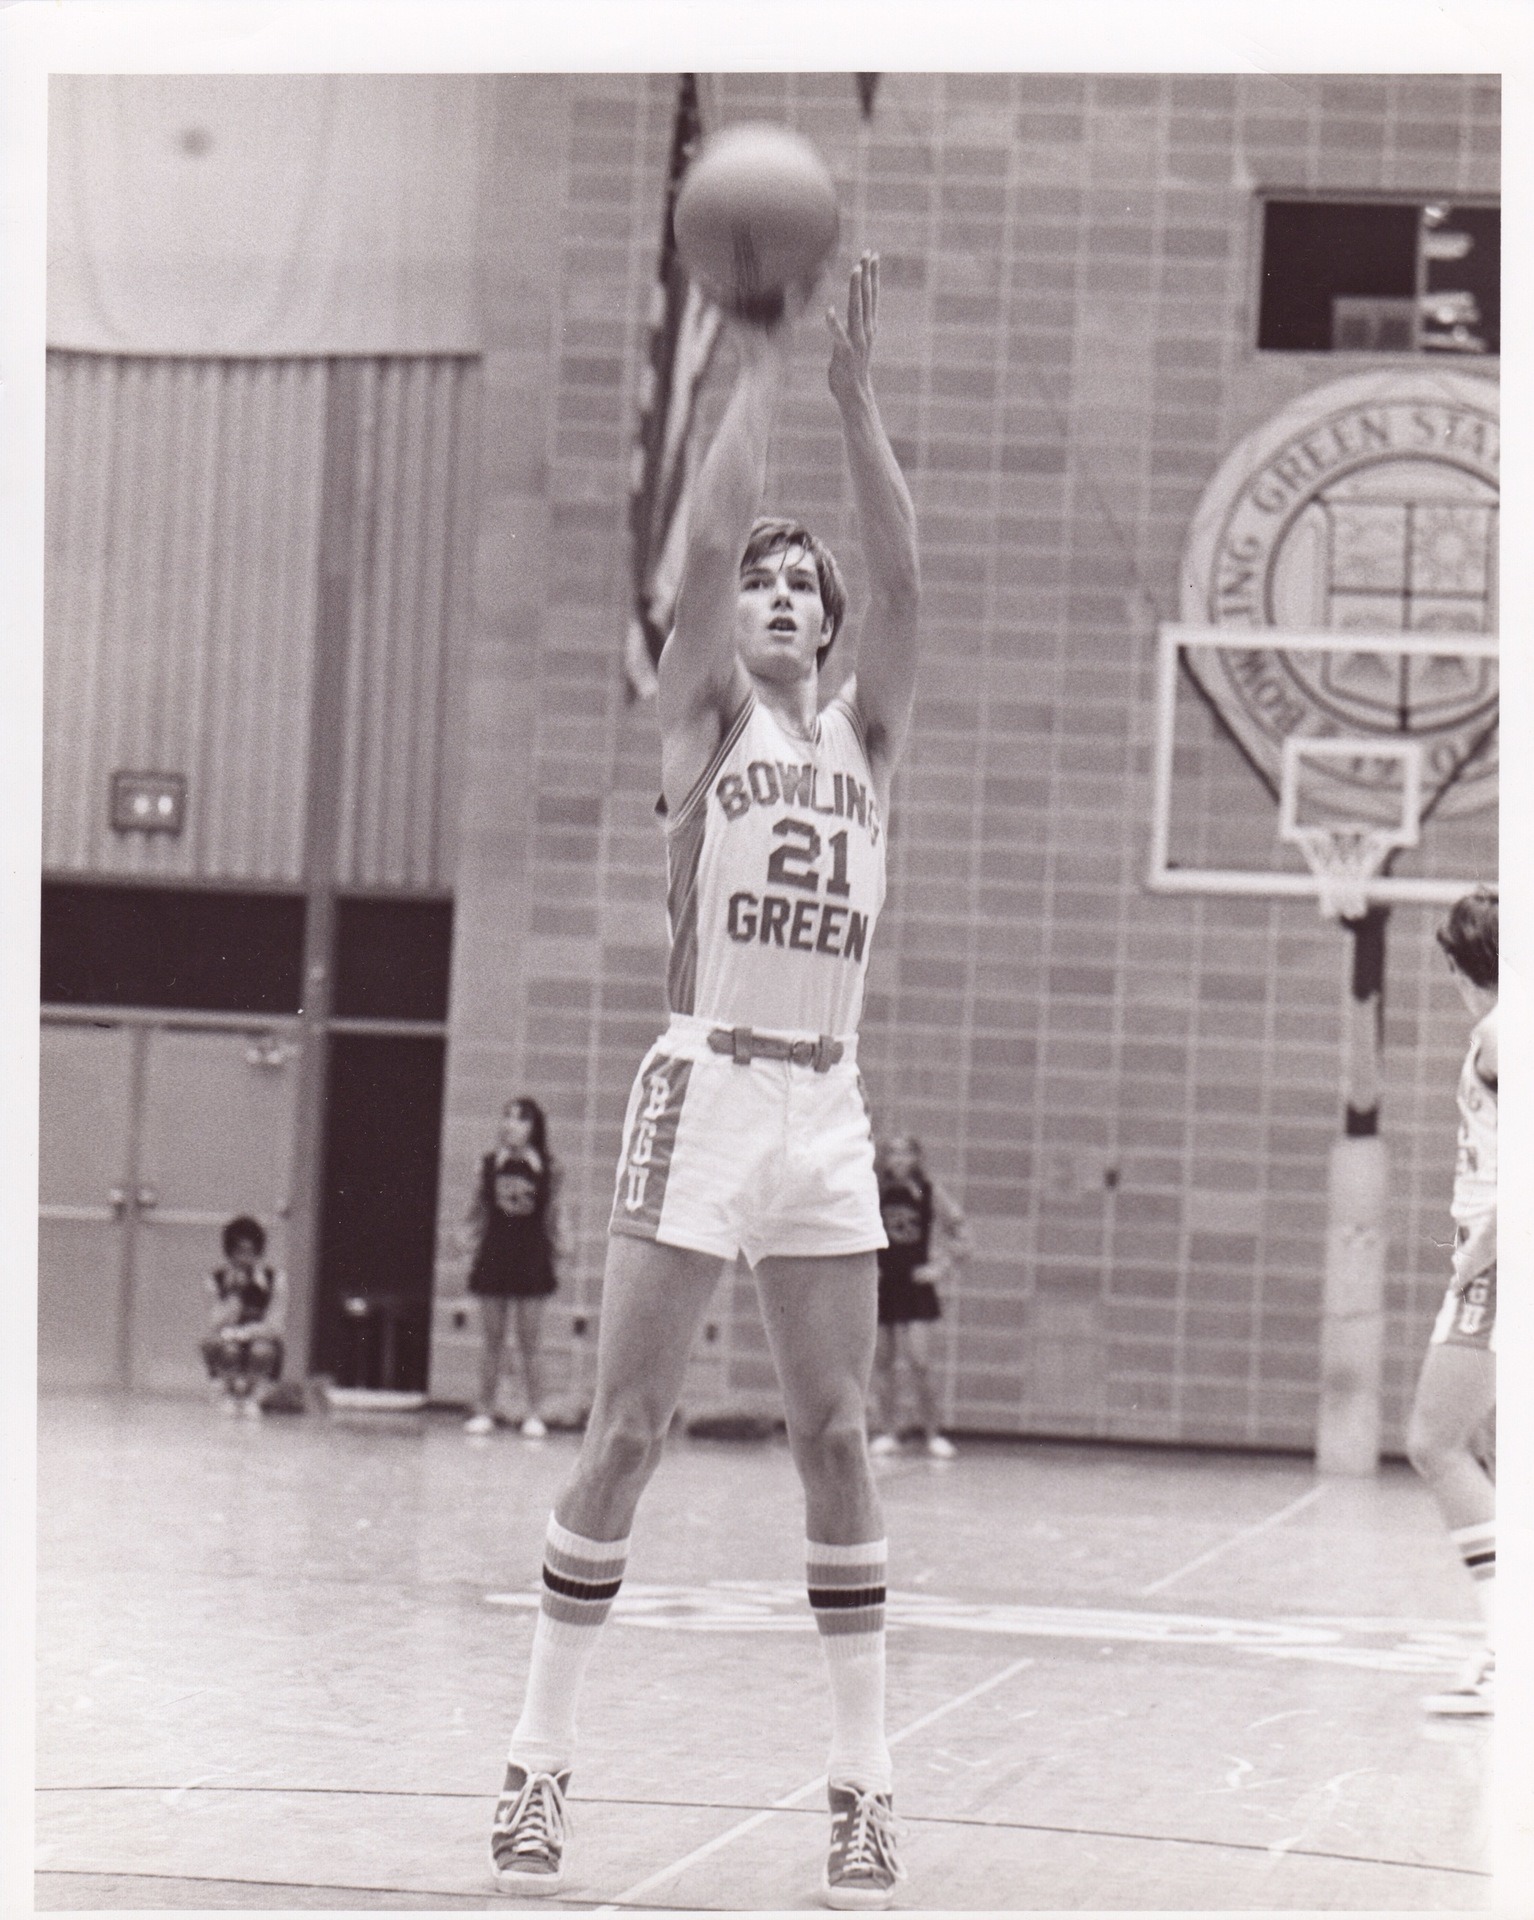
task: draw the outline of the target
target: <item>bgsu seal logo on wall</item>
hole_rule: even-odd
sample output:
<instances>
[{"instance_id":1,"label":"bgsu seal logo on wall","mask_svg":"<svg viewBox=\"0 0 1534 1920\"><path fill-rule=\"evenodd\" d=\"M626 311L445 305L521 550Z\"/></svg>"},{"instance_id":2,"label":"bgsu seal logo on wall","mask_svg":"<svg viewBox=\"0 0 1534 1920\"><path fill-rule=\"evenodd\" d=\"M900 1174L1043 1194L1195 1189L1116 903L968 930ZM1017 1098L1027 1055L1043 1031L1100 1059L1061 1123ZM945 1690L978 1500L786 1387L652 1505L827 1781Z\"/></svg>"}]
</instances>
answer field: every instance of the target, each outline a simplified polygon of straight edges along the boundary
<instances>
[{"instance_id":1,"label":"bgsu seal logo on wall","mask_svg":"<svg viewBox=\"0 0 1534 1920\"><path fill-rule=\"evenodd\" d=\"M1434 368L1367 373L1330 383L1291 403L1232 449L1208 488L1193 523L1183 561L1182 620L1223 629L1494 634L1497 630L1498 388L1486 379ZM1257 767L1275 781L1286 737L1386 734L1418 740L1424 749L1424 801L1443 788L1438 812L1467 813L1494 800L1497 768L1497 675L1495 662L1455 657L1291 652L1255 641L1251 650L1188 649L1188 667Z\"/></svg>"}]
</instances>

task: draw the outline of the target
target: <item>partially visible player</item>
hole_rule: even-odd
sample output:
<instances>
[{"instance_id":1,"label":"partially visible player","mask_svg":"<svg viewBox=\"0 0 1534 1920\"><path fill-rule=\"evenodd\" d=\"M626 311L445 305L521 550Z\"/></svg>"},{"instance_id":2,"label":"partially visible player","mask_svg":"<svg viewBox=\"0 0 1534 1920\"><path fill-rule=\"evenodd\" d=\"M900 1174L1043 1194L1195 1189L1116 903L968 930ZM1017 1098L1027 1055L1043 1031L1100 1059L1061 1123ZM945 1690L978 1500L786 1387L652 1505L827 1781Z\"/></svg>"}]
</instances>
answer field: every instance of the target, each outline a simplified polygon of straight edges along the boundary
<instances>
[{"instance_id":1,"label":"partially visible player","mask_svg":"<svg viewBox=\"0 0 1534 1920\"><path fill-rule=\"evenodd\" d=\"M914 508L874 401L870 371L878 303L877 259L866 254L850 277L846 324L831 310L828 382L838 408L870 595L863 628L838 641L846 599L835 560L815 535L792 520L758 520L770 435L787 368L788 326L732 326L740 365L719 428L698 475L674 630L658 664L662 787L667 817L670 1026L641 1063L625 1121L604 1281L594 1402L574 1476L559 1496L546 1538L543 1593L522 1715L513 1733L490 1849L497 1883L524 1895L554 1893L561 1884L578 1687L623 1576L632 1519L671 1425L695 1331L727 1261L742 1254L752 1267L783 1396L790 1449L804 1488L808 1597L824 1650L831 1694L830 1841L822 1889L833 1907L887 1907L898 1878L884 1709L885 1532L866 1447L866 1398L876 1335L876 1250L883 1244L869 1115L855 1057L868 947L885 890L885 822L892 773L910 722L916 658L918 573ZM833 646L857 662L832 699L820 667ZM640 1798L665 1785L653 1772L633 1780Z\"/></svg>"},{"instance_id":2,"label":"partially visible player","mask_svg":"<svg viewBox=\"0 0 1534 1920\"><path fill-rule=\"evenodd\" d=\"M899 1448L899 1372L902 1362L914 1388L921 1440L933 1458L953 1459L957 1449L939 1429L935 1396L930 1376L929 1327L941 1317L940 1283L948 1279L969 1249L963 1211L923 1167L920 1142L910 1133L887 1140L879 1157L881 1212L889 1245L879 1253L878 1340L876 1355L877 1405L881 1429L870 1442L871 1453L890 1456Z\"/></svg>"},{"instance_id":3,"label":"partially visible player","mask_svg":"<svg viewBox=\"0 0 1534 1920\"><path fill-rule=\"evenodd\" d=\"M1495 1490L1487 1468L1487 1429L1495 1408L1495 1328L1497 1268L1498 956L1498 894L1484 888L1458 901L1437 936L1461 999L1475 1022L1458 1084L1459 1131L1452 1211L1456 1229L1451 1278L1420 1376L1408 1429L1408 1457L1433 1494L1456 1547L1474 1581L1487 1639L1453 1687L1425 1699L1427 1710L1440 1714L1483 1715L1492 1712L1494 1657Z\"/></svg>"}]
</instances>

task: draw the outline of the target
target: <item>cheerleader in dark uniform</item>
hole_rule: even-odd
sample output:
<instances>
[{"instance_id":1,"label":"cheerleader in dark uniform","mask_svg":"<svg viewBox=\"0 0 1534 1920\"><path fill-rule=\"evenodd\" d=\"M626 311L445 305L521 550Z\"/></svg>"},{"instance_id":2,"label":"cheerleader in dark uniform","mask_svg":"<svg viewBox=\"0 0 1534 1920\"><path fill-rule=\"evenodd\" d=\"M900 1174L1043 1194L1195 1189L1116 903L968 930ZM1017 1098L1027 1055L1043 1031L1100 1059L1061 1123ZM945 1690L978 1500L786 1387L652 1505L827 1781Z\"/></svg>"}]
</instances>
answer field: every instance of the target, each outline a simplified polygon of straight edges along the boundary
<instances>
[{"instance_id":1,"label":"cheerleader in dark uniform","mask_svg":"<svg viewBox=\"0 0 1534 1920\"><path fill-rule=\"evenodd\" d=\"M492 1433L508 1318L513 1317L529 1408L519 1430L525 1438L546 1437L538 1359L544 1303L556 1288L555 1262L557 1172L548 1148L545 1116L537 1101L524 1097L509 1101L503 1111L495 1149L482 1159L471 1215L474 1249L467 1285L480 1305L483 1338L478 1395L465 1431L475 1435Z\"/></svg>"},{"instance_id":2,"label":"cheerleader in dark uniform","mask_svg":"<svg viewBox=\"0 0 1534 1920\"><path fill-rule=\"evenodd\" d=\"M969 1248L962 1211L922 1167L920 1142L907 1134L886 1142L879 1156L880 1207L889 1245L878 1253L878 1326L876 1356L877 1404L883 1427L871 1441L870 1452L887 1456L899 1448L897 1367L903 1358L913 1384L923 1442L931 1456L952 1459L956 1448L939 1430L929 1367L929 1327L942 1315L937 1282L950 1276ZM935 1228L944 1243L935 1257L932 1245Z\"/></svg>"}]
</instances>

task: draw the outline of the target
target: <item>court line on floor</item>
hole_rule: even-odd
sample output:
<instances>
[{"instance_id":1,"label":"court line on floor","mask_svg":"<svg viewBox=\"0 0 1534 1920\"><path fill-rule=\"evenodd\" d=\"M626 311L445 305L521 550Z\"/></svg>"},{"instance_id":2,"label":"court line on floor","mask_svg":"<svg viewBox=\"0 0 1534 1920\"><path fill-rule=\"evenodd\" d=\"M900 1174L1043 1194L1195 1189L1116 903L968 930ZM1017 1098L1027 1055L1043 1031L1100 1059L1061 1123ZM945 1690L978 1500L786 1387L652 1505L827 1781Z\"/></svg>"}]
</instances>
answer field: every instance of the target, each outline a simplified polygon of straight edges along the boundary
<instances>
[{"instance_id":1,"label":"court line on floor","mask_svg":"<svg viewBox=\"0 0 1534 1920\"><path fill-rule=\"evenodd\" d=\"M594 1910L598 1913L613 1913L733 1842L766 1823L776 1812L789 1810L826 1787L826 1777L822 1774L677 1860L630 1887ZM1013 1661L986 1680L934 1708L889 1737L889 1746L894 1747L939 1719L991 1691L1035 1663L1030 1656Z\"/></svg>"},{"instance_id":2,"label":"court line on floor","mask_svg":"<svg viewBox=\"0 0 1534 1920\"><path fill-rule=\"evenodd\" d=\"M1280 1510L1230 1536L1154 1582L1138 1590L1137 1597L1148 1597L1163 1590L1185 1575L1199 1568L1233 1547L1252 1539L1292 1517L1322 1497L1329 1490L1326 1483L1316 1485Z\"/></svg>"}]
</instances>

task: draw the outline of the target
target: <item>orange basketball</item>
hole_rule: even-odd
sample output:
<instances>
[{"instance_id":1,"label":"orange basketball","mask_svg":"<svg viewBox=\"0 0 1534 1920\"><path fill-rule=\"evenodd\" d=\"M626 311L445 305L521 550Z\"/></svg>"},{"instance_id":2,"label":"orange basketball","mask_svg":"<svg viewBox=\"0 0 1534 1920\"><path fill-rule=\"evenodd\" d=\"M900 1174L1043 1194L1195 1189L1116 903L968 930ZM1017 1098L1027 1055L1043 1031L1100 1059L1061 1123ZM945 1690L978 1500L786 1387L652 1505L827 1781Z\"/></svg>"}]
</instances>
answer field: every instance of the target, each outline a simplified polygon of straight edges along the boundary
<instances>
[{"instance_id":1,"label":"orange basketball","mask_svg":"<svg viewBox=\"0 0 1534 1920\"><path fill-rule=\"evenodd\" d=\"M838 233L838 209L832 176L809 143L784 127L766 123L741 123L722 129L706 141L685 176L674 208L677 246L688 273L712 299L742 318L768 325L782 315L785 288L810 283L832 253Z\"/></svg>"}]
</instances>

